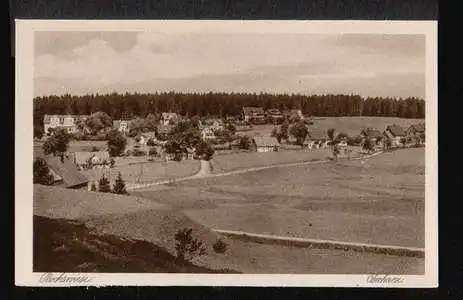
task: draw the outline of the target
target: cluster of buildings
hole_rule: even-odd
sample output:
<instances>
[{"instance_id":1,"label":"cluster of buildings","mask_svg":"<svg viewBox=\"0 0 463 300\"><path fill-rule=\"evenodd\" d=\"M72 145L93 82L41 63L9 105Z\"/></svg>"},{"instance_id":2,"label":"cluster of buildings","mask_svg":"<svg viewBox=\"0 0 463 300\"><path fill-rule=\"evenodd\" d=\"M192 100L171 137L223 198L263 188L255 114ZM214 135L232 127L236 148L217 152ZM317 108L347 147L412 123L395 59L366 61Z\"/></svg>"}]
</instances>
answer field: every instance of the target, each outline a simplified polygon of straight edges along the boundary
<instances>
[{"instance_id":1,"label":"cluster of buildings","mask_svg":"<svg viewBox=\"0 0 463 300\"><path fill-rule=\"evenodd\" d=\"M290 120L288 121L304 120L304 116L300 109L294 109L288 110L283 112L276 108L272 108L267 110L261 107L243 107L241 116L243 120L247 123L256 125L263 124L280 124L286 119Z\"/></svg>"},{"instance_id":2,"label":"cluster of buildings","mask_svg":"<svg viewBox=\"0 0 463 300\"><path fill-rule=\"evenodd\" d=\"M391 147L398 147L402 145L404 140L412 140L425 134L425 123L418 123L410 126L406 129L396 124L388 125L384 131L369 127L361 130L358 136L359 138L359 145L366 139L370 140L376 148L382 148L385 140L387 139L391 141ZM330 144L330 140L326 130L314 129L310 129L304 142L303 148L308 149L327 148ZM257 152L266 152L277 151L284 146L278 142L276 138L268 136L257 136L252 139L253 146ZM338 144L341 148L347 148L348 144L348 137L343 137Z\"/></svg>"}]
</instances>

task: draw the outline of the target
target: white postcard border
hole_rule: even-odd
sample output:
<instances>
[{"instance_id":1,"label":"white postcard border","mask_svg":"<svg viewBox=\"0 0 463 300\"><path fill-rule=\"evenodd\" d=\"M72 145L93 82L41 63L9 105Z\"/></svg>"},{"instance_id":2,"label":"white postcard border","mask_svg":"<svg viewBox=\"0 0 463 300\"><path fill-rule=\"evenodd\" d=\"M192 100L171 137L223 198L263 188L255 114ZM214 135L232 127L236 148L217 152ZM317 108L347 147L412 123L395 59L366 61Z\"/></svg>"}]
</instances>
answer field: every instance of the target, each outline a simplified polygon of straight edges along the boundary
<instances>
[{"instance_id":1,"label":"white postcard border","mask_svg":"<svg viewBox=\"0 0 463 300\"><path fill-rule=\"evenodd\" d=\"M196 20L180 21L108 20L16 20L16 88L15 111L15 284L21 286L295 286L318 287L379 287L422 288L437 287L438 283L437 178L437 45L437 21L200 21ZM33 202L32 168L33 130L32 110L33 88L33 71L34 31L153 31L164 32L169 31L260 32L303 33L412 34L426 34L426 194L425 217L425 275L387 275L391 277L399 277L404 281L393 283L369 282L370 275L319 275L279 274L241 274L237 275L223 274L114 274L96 273L76 274L71 273L60 275L78 278L73 281L64 282L44 280L44 273L34 273L32 268Z\"/></svg>"}]
</instances>

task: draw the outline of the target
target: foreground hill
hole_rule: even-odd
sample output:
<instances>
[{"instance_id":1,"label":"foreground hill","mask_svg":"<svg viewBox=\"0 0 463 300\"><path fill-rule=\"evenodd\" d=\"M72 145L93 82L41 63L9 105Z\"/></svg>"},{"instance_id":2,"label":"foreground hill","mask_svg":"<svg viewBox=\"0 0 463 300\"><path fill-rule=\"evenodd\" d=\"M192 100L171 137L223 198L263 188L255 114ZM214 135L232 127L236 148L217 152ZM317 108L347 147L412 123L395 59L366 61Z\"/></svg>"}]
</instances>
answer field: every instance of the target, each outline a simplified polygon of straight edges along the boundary
<instances>
[{"instance_id":1,"label":"foreground hill","mask_svg":"<svg viewBox=\"0 0 463 300\"><path fill-rule=\"evenodd\" d=\"M122 272L191 273L230 273L230 270L213 270L203 267L196 266L190 263L181 263L175 260L175 257L159 246L145 241L126 239L112 235L102 235L92 232L84 223L63 219L52 219L44 217L34 216L34 272L97 272L101 273Z\"/></svg>"}]
</instances>

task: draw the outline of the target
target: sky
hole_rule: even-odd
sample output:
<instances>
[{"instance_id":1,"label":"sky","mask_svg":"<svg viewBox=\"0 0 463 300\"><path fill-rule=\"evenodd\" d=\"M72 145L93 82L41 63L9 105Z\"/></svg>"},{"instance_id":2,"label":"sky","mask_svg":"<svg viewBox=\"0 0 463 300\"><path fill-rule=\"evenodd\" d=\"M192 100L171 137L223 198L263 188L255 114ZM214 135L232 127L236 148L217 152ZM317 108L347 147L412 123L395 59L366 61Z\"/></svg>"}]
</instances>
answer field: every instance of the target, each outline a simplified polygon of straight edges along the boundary
<instances>
[{"instance_id":1,"label":"sky","mask_svg":"<svg viewBox=\"0 0 463 300\"><path fill-rule=\"evenodd\" d=\"M168 32L164 33L142 32L48 32L35 32L34 83L34 96L70 94L79 95L90 93L132 92L145 93L169 91L186 92L251 92L317 94L357 94L362 96L405 97L425 97L425 35L333 34L291 33L201 32Z\"/></svg>"}]
</instances>

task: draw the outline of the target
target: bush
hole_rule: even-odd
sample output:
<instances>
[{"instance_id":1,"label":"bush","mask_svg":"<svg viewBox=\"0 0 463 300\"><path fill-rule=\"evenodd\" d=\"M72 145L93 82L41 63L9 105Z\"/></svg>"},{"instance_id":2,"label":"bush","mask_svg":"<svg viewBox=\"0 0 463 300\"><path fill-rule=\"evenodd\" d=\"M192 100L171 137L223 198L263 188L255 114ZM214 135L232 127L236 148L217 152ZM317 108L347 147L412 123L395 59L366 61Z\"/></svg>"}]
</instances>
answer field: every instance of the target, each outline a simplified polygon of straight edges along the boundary
<instances>
[{"instance_id":1,"label":"bush","mask_svg":"<svg viewBox=\"0 0 463 300\"><path fill-rule=\"evenodd\" d=\"M206 245L201 241L192 237L192 229L185 228L178 231L175 235L175 239L176 243L175 247L177 260L182 261L190 261L197 257L202 256L207 254Z\"/></svg>"},{"instance_id":2,"label":"bush","mask_svg":"<svg viewBox=\"0 0 463 300\"><path fill-rule=\"evenodd\" d=\"M103 175L99 181L98 190L100 192L106 193L110 193L111 191L109 180Z\"/></svg>"},{"instance_id":3,"label":"bush","mask_svg":"<svg viewBox=\"0 0 463 300\"><path fill-rule=\"evenodd\" d=\"M107 143L110 154L112 157L117 156L119 156L124 150L126 146L127 142L123 135L118 131L117 130L113 130L108 133L107 138L108 139Z\"/></svg>"},{"instance_id":4,"label":"bush","mask_svg":"<svg viewBox=\"0 0 463 300\"><path fill-rule=\"evenodd\" d=\"M155 146L155 144L154 140L150 138L149 140L148 138L147 145L148 146Z\"/></svg>"},{"instance_id":5,"label":"bush","mask_svg":"<svg viewBox=\"0 0 463 300\"><path fill-rule=\"evenodd\" d=\"M213 248L215 252L221 254L226 252L228 247L228 244L224 241L220 239L213 244Z\"/></svg>"},{"instance_id":6,"label":"bush","mask_svg":"<svg viewBox=\"0 0 463 300\"><path fill-rule=\"evenodd\" d=\"M134 150L133 148L131 155L134 156L138 157L141 156L145 156L146 154L146 152L136 148Z\"/></svg>"},{"instance_id":7,"label":"bush","mask_svg":"<svg viewBox=\"0 0 463 300\"><path fill-rule=\"evenodd\" d=\"M50 173L50 171L45 160L42 158L36 158L33 164L33 183L36 184L50 185L53 184L53 177Z\"/></svg>"},{"instance_id":8,"label":"bush","mask_svg":"<svg viewBox=\"0 0 463 300\"><path fill-rule=\"evenodd\" d=\"M156 148L152 147L154 148L149 148L149 150L148 154L151 156L157 156L158 153L157 152Z\"/></svg>"},{"instance_id":9,"label":"bush","mask_svg":"<svg viewBox=\"0 0 463 300\"><path fill-rule=\"evenodd\" d=\"M363 140L364 139L360 136L351 136L353 137L348 137L347 142L348 145L351 146L360 146Z\"/></svg>"}]
</instances>

